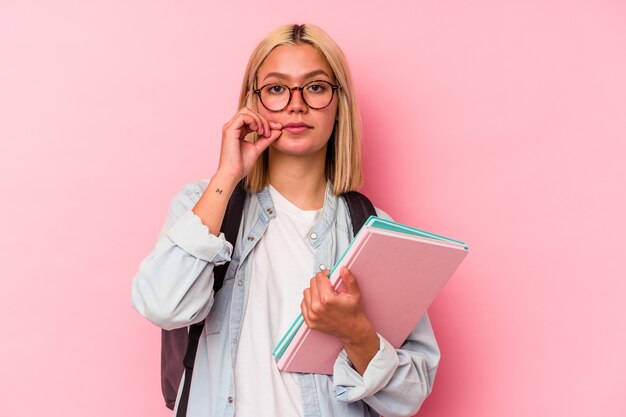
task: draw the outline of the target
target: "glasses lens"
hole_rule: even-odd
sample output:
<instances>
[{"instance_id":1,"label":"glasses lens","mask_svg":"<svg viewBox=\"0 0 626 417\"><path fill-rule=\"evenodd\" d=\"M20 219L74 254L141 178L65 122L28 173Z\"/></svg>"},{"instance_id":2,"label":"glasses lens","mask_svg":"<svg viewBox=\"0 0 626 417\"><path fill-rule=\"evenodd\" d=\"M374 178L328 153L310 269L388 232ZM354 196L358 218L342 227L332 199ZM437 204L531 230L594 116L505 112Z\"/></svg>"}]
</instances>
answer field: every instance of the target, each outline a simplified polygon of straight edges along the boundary
<instances>
[{"instance_id":1,"label":"glasses lens","mask_svg":"<svg viewBox=\"0 0 626 417\"><path fill-rule=\"evenodd\" d=\"M301 90L303 99L310 108L317 109L321 109L327 107L333 99L333 87L331 83L324 81L313 81L304 85ZM260 93L260 98L263 105L270 111L279 111L283 109L288 105L290 98L290 92L287 86L280 84L270 84L261 88Z\"/></svg>"},{"instance_id":2,"label":"glasses lens","mask_svg":"<svg viewBox=\"0 0 626 417\"><path fill-rule=\"evenodd\" d=\"M290 93L287 87L279 84L275 84L273 85L268 85L262 88L260 93L260 97L263 104L266 108L272 111L278 111L283 109L287 104L289 100Z\"/></svg>"},{"instance_id":3,"label":"glasses lens","mask_svg":"<svg viewBox=\"0 0 626 417\"><path fill-rule=\"evenodd\" d=\"M314 81L305 85L302 92L303 94L303 98L310 107L318 109L328 106L332 100L333 94L332 84L325 81Z\"/></svg>"}]
</instances>

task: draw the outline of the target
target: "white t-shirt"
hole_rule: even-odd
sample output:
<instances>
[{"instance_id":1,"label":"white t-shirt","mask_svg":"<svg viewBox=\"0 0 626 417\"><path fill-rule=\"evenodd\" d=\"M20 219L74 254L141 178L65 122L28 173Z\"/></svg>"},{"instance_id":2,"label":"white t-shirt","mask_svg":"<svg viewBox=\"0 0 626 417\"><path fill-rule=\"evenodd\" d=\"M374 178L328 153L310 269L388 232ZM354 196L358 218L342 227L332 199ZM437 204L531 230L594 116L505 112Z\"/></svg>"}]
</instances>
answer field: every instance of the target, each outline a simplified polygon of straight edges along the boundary
<instances>
[{"instance_id":1,"label":"white t-shirt","mask_svg":"<svg viewBox=\"0 0 626 417\"><path fill-rule=\"evenodd\" d=\"M309 234L321 215L322 210L301 210L269 186L270 194L274 204L276 217L269 222L268 229L253 250L248 301L243 320L235 366L235 416L240 417L302 416L302 404L296 374L278 371L272 350L300 312L300 305L304 289L309 285L314 258L314 252L308 241Z\"/></svg>"}]
</instances>

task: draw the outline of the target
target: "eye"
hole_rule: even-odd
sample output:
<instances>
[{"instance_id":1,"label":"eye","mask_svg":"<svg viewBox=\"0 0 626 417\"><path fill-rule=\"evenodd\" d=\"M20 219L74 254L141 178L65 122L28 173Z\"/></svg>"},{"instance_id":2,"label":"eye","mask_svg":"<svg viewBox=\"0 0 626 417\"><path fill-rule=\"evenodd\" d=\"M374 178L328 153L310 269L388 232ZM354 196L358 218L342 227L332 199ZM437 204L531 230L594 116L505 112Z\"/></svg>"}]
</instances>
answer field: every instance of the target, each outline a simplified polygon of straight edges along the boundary
<instances>
[{"instance_id":1,"label":"eye","mask_svg":"<svg viewBox=\"0 0 626 417\"><path fill-rule=\"evenodd\" d=\"M329 89L329 87L326 82L319 81L315 81L309 84L308 84L306 88L310 93L321 94L325 92Z\"/></svg>"},{"instance_id":2,"label":"eye","mask_svg":"<svg viewBox=\"0 0 626 417\"><path fill-rule=\"evenodd\" d=\"M274 84L276 85L271 85L266 87L265 90L270 94L281 94L285 92L286 91L286 87L282 85L278 84Z\"/></svg>"}]
</instances>

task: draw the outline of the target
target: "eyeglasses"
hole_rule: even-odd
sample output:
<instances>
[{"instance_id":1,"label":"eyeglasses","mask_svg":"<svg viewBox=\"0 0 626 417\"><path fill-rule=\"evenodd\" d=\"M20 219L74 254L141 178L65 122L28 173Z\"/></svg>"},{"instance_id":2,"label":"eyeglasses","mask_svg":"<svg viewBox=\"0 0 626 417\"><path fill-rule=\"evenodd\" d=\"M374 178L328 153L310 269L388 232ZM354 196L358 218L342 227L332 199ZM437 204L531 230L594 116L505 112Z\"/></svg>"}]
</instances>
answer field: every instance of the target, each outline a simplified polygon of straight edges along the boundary
<instances>
[{"instance_id":1,"label":"eyeglasses","mask_svg":"<svg viewBox=\"0 0 626 417\"><path fill-rule=\"evenodd\" d=\"M268 110L272 112L279 112L285 109L291 101L293 90L300 90L302 99L309 108L316 110L320 110L329 106L332 100L336 90L340 88L339 86L323 80L314 80L301 86L289 87L285 85L277 83L267 84L252 92L258 95L262 105Z\"/></svg>"}]
</instances>

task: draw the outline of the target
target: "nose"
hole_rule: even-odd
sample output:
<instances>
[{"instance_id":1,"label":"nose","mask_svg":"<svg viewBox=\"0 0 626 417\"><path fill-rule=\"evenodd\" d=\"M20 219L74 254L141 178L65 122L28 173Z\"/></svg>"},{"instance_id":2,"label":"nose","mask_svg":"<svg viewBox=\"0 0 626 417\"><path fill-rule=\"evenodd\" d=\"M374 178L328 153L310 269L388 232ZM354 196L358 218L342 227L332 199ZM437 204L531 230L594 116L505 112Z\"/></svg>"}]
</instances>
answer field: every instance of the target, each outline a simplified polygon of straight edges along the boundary
<instances>
[{"instance_id":1,"label":"nose","mask_svg":"<svg viewBox=\"0 0 626 417\"><path fill-rule=\"evenodd\" d=\"M298 112L300 113L308 111L308 106L304 100L302 90L300 87L294 87L291 91L291 99L287 109L289 113L290 112Z\"/></svg>"}]
</instances>

